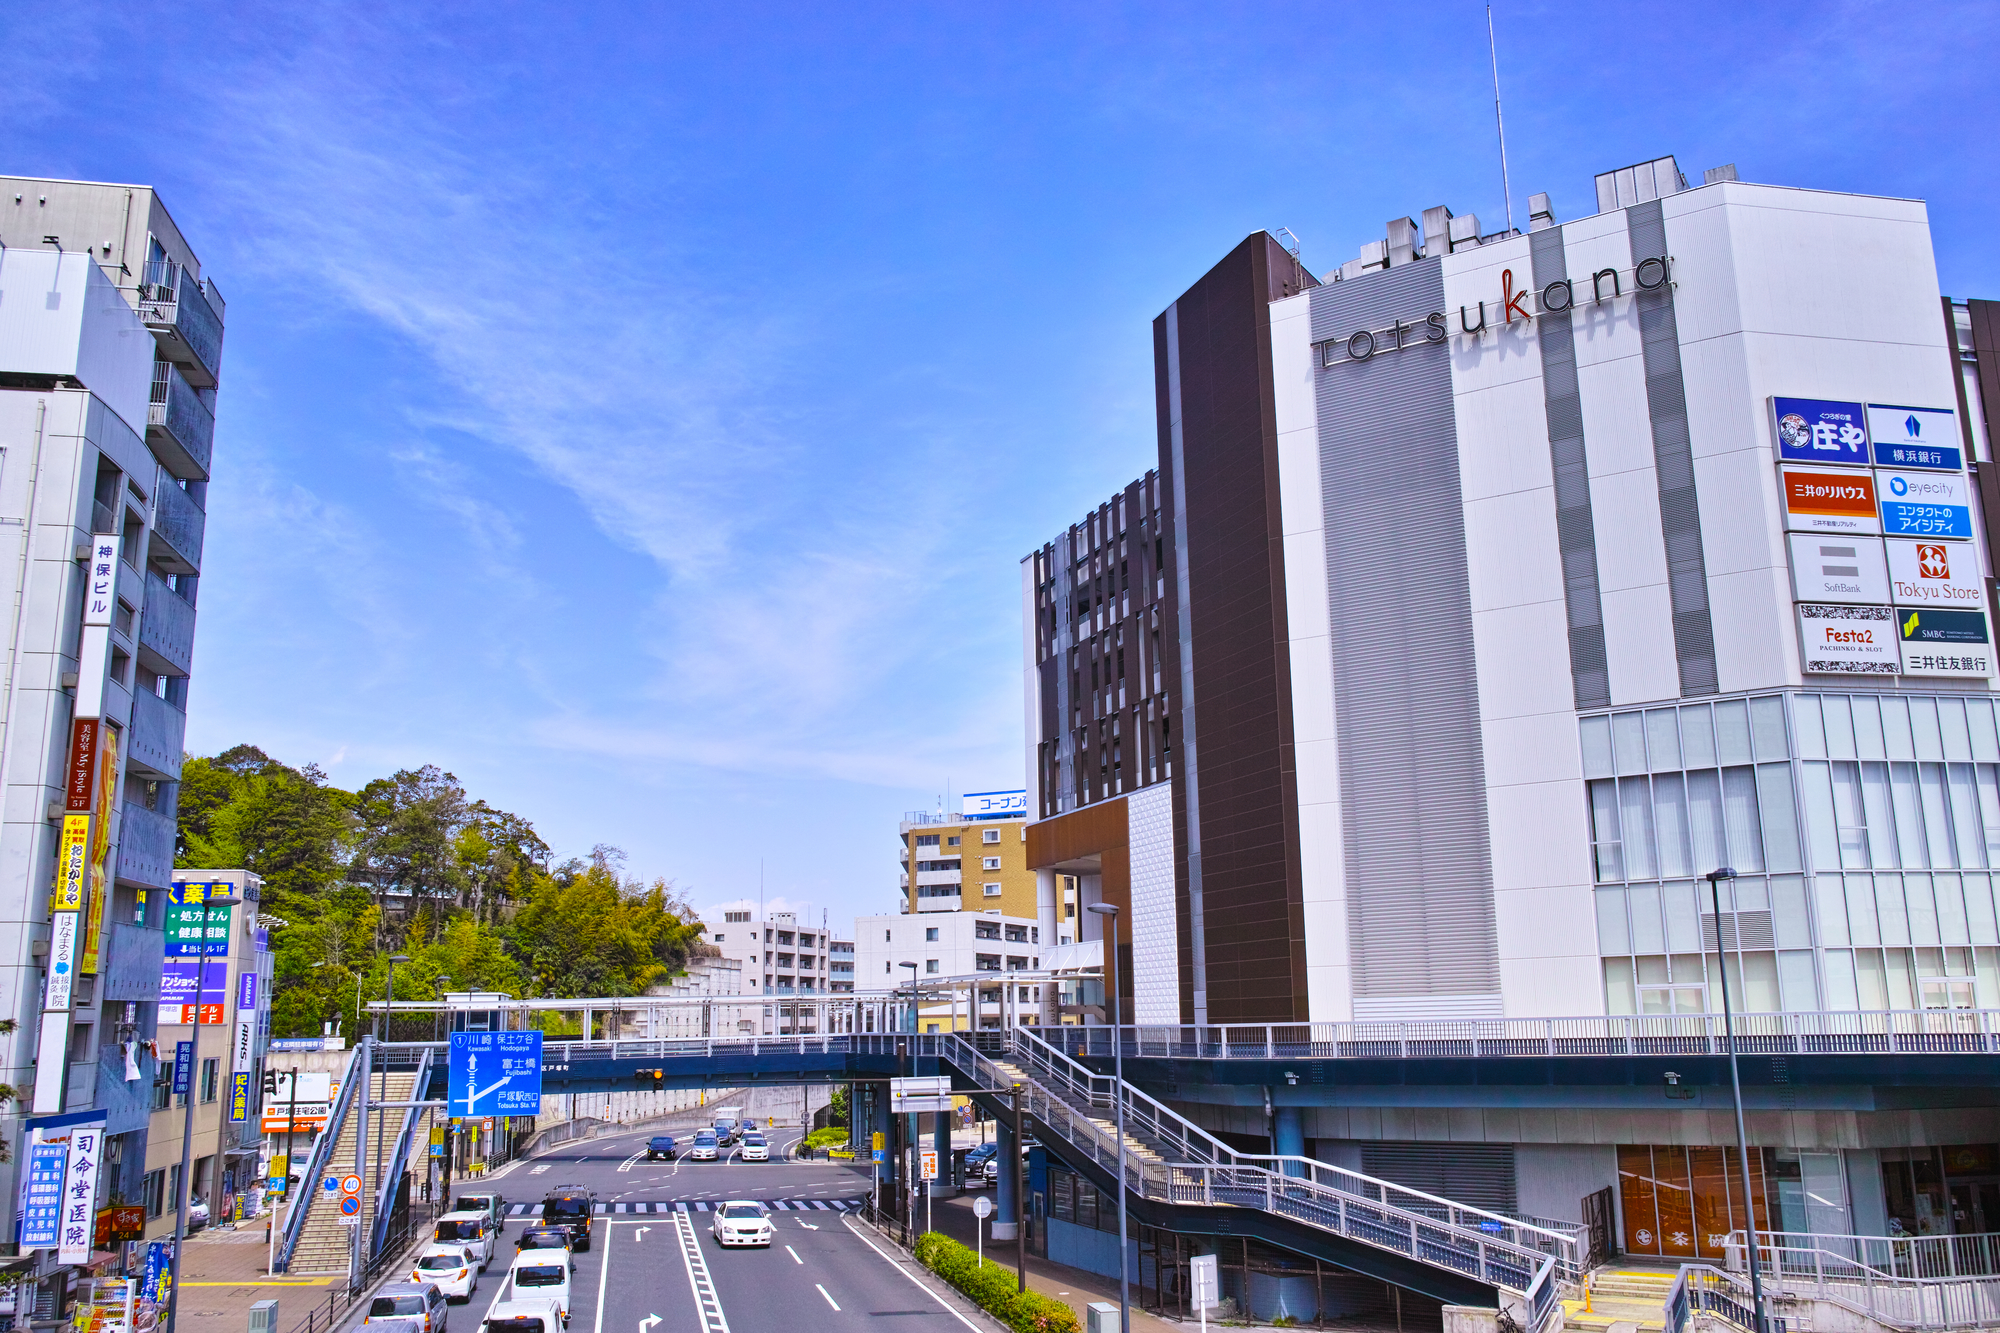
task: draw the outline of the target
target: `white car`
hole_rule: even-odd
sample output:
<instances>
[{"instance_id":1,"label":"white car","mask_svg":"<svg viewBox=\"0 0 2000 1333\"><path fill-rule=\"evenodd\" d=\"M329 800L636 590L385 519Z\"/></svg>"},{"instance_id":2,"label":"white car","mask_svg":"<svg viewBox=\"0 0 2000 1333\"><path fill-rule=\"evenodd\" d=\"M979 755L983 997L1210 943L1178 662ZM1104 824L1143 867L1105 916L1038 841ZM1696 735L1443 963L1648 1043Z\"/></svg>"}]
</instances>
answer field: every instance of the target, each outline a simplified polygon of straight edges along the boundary
<instances>
[{"instance_id":1,"label":"white car","mask_svg":"<svg viewBox=\"0 0 2000 1333\"><path fill-rule=\"evenodd\" d=\"M773 1241L774 1227L763 1204L746 1200L730 1200L719 1205L714 1214L712 1231L718 1245L759 1245L768 1247Z\"/></svg>"},{"instance_id":2,"label":"white car","mask_svg":"<svg viewBox=\"0 0 2000 1333\"><path fill-rule=\"evenodd\" d=\"M716 1136L708 1131L700 1131L693 1139L687 1155L692 1160L717 1160L719 1146Z\"/></svg>"},{"instance_id":3,"label":"white car","mask_svg":"<svg viewBox=\"0 0 2000 1333\"><path fill-rule=\"evenodd\" d=\"M769 1160L769 1150L767 1142L762 1135L753 1133L745 1137L740 1148L740 1157L744 1162L757 1161L761 1162Z\"/></svg>"},{"instance_id":4,"label":"white car","mask_svg":"<svg viewBox=\"0 0 2000 1333\"><path fill-rule=\"evenodd\" d=\"M560 1333L566 1322L562 1312L553 1301L540 1298L530 1299L497 1301L486 1313L479 1333Z\"/></svg>"},{"instance_id":5,"label":"white car","mask_svg":"<svg viewBox=\"0 0 2000 1333\"><path fill-rule=\"evenodd\" d=\"M449 1300L470 1300L480 1266L476 1253L464 1243L435 1243L426 1247L412 1271L410 1280L415 1283L434 1282Z\"/></svg>"},{"instance_id":6,"label":"white car","mask_svg":"<svg viewBox=\"0 0 2000 1333\"><path fill-rule=\"evenodd\" d=\"M570 1315L571 1303L571 1266L566 1255L557 1250L522 1250L512 1261L500 1298L502 1302L547 1300L553 1302L566 1326Z\"/></svg>"},{"instance_id":7,"label":"white car","mask_svg":"<svg viewBox=\"0 0 2000 1333\"><path fill-rule=\"evenodd\" d=\"M485 1211L467 1211L448 1212L434 1222L434 1244L462 1246L472 1252L480 1270L484 1271L493 1257L495 1238L499 1230Z\"/></svg>"}]
</instances>

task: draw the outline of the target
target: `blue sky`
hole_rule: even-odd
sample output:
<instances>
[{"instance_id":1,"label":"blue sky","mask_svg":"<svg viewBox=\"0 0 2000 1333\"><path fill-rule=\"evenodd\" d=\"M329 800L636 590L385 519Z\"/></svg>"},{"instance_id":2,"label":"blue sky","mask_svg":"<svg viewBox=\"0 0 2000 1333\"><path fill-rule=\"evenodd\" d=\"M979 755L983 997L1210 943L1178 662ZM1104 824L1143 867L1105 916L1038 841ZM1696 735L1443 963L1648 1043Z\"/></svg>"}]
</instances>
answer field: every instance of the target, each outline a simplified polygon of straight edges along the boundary
<instances>
[{"instance_id":1,"label":"blue sky","mask_svg":"<svg viewBox=\"0 0 2000 1333\"><path fill-rule=\"evenodd\" d=\"M1290 226L1315 272L1333 269L1396 217L1437 203L1503 220L1482 5L1443 0L1417 7L1116 5L89 5L0 18L0 111L7 172L155 184L227 298L229 327L188 745L200 753L248 740L351 786L401 766L438 762L486 799L530 817L562 854L607 841L708 904L758 891L818 915L895 910L896 819L946 792L1022 783L1018 559L1155 460L1149 320L1248 232ZM1496 6L1516 221L1539 190L1565 219L1593 210L1592 173L1672 152L1689 174L1732 160L1749 180L1928 199L1945 291L1997 297L1994 68L2000 8L1972 5L1534 4Z\"/></svg>"}]
</instances>

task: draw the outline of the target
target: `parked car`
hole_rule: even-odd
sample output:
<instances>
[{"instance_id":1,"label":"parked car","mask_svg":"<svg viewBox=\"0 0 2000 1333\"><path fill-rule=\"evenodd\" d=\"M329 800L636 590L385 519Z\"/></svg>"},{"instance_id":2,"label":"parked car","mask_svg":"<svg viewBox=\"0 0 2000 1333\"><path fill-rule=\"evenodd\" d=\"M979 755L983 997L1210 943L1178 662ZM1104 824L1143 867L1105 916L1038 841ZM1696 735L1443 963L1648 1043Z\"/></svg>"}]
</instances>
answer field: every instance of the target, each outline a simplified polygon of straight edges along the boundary
<instances>
[{"instance_id":1,"label":"parked car","mask_svg":"<svg viewBox=\"0 0 2000 1333\"><path fill-rule=\"evenodd\" d=\"M743 1138L740 1154L743 1161L757 1161L761 1162L769 1160L769 1149L767 1141L761 1133L751 1132Z\"/></svg>"},{"instance_id":2,"label":"parked car","mask_svg":"<svg viewBox=\"0 0 2000 1333\"><path fill-rule=\"evenodd\" d=\"M571 1303L571 1267L567 1260L546 1250L527 1250L516 1255L509 1270L506 1284L500 1295L500 1300L546 1299L554 1302L565 1324L569 1319Z\"/></svg>"},{"instance_id":3,"label":"parked car","mask_svg":"<svg viewBox=\"0 0 2000 1333\"><path fill-rule=\"evenodd\" d=\"M763 1204L747 1200L730 1200L721 1204L713 1214L712 1233L720 1246L742 1245L760 1245L768 1247L773 1241L774 1227Z\"/></svg>"},{"instance_id":4,"label":"parked car","mask_svg":"<svg viewBox=\"0 0 2000 1333\"><path fill-rule=\"evenodd\" d=\"M525 1298L497 1301L487 1312L481 1327L481 1333L560 1333L567 1321L553 1299Z\"/></svg>"},{"instance_id":5,"label":"parked car","mask_svg":"<svg viewBox=\"0 0 2000 1333\"><path fill-rule=\"evenodd\" d=\"M541 1220L544 1225L563 1229L570 1237L572 1251L585 1252L590 1249L590 1232L595 1209L595 1194L585 1185L564 1185L553 1188L546 1194L541 1207Z\"/></svg>"},{"instance_id":6,"label":"parked car","mask_svg":"<svg viewBox=\"0 0 2000 1333\"><path fill-rule=\"evenodd\" d=\"M210 1222L210 1211L207 1202L199 1197L193 1197L189 1200L187 1215L187 1229L190 1233L203 1229Z\"/></svg>"},{"instance_id":7,"label":"parked car","mask_svg":"<svg viewBox=\"0 0 2000 1333\"><path fill-rule=\"evenodd\" d=\"M380 1288L370 1303L364 1326L386 1319L403 1317L422 1320L422 1333L445 1333L448 1323L448 1309L442 1289L434 1281L387 1284Z\"/></svg>"},{"instance_id":8,"label":"parked car","mask_svg":"<svg viewBox=\"0 0 2000 1333\"><path fill-rule=\"evenodd\" d=\"M658 1135L650 1138L647 1143L645 1152L646 1160L664 1159L670 1161L675 1160L677 1148L676 1141L672 1135Z\"/></svg>"},{"instance_id":9,"label":"parked car","mask_svg":"<svg viewBox=\"0 0 2000 1333\"><path fill-rule=\"evenodd\" d=\"M371 1318L363 1320L370 1333L424 1333L424 1321L418 1317L395 1316L397 1317Z\"/></svg>"},{"instance_id":10,"label":"parked car","mask_svg":"<svg viewBox=\"0 0 2000 1333\"><path fill-rule=\"evenodd\" d=\"M485 1213L480 1211L454 1211L438 1218L434 1224L434 1243L463 1245L474 1253L479 1268L483 1271L492 1259L499 1229Z\"/></svg>"},{"instance_id":11,"label":"parked car","mask_svg":"<svg viewBox=\"0 0 2000 1333\"><path fill-rule=\"evenodd\" d=\"M433 1243L425 1248L417 1261L411 1274L412 1283L435 1283L449 1300L470 1300L481 1264L475 1251L464 1243Z\"/></svg>"},{"instance_id":12,"label":"parked car","mask_svg":"<svg viewBox=\"0 0 2000 1333\"><path fill-rule=\"evenodd\" d=\"M452 1212L479 1211L486 1213L491 1220L496 1230L504 1226L507 1202L500 1193L488 1191L463 1192L458 1196Z\"/></svg>"},{"instance_id":13,"label":"parked car","mask_svg":"<svg viewBox=\"0 0 2000 1333\"><path fill-rule=\"evenodd\" d=\"M719 1153L719 1142L717 1136L709 1131L700 1131L694 1137L687 1155L692 1160L717 1160Z\"/></svg>"}]
</instances>

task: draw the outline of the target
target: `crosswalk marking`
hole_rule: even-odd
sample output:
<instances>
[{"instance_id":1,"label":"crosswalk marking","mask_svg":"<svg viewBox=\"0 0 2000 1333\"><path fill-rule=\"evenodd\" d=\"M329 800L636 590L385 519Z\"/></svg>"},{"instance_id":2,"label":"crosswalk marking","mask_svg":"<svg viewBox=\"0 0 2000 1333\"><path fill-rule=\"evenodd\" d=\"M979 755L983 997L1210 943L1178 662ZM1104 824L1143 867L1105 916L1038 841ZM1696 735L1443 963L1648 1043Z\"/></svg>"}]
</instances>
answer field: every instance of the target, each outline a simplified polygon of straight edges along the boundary
<instances>
[{"instance_id":1,"label":"crosswalk marking","mask_svg":"<svg viewBox=\"0 0 2000 1333\"><path fill-rule=\"evenodd\" d=\"M677 1213L675 1221L677 1236L701 1321L703 1333L729 1333L729 1327L689 1216L685 1213Z\"/></svg>"},{"instance_id":2,"label":"crosswalk marking","mask_svg":"<svg viewBox=\"0 0 2000 1333\"><path fill-rule=\"evenodd\" d=\"M716 1201L706 1200L636 1200L597 1203L595 1212L599 1215L654 1215L695 1210L710 1212ZM852 1211L864 1206L865 1198L830 1199L794 1198L758 1200L773 1211L806 1211L819 1210ZM507 1215L511 1218L533 1217L539 1210L538 1204L516 1203L508 1206Z\"/></svg>"}]
</instances>

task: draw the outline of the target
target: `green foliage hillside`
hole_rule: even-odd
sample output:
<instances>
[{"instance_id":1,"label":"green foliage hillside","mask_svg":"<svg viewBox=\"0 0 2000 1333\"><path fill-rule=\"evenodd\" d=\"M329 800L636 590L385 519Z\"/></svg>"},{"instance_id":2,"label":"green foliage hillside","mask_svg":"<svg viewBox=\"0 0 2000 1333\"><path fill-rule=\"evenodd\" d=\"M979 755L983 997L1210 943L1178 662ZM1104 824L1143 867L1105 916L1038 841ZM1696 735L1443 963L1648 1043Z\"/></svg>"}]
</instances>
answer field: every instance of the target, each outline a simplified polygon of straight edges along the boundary
<instances>
[{"instance_id":1,"label":"green foliage hillside","mask_svg":"<svg viewBox=\"0 0 2000 1333\"><path fill-rule=\"evenodd\" d=\"M212 757L187 756L180 790L177 867L249 869L264 879L262 910L271 921L275 965L273 1035L316 1035L327 1021L343 1021L352 1032L358 996L382 998L391 953L410 957L393 974L397 999L430 999L445 990L494 990L525 998L637 994L682 972L700 937L698 915L666 879L647 884L623 877L624 853L606 844L559 863L526 819L472 799L454 776L433 766L397 772L352 792L331 786L317 766L289 767L252 745L239 745Z\"/></svg>"}]
</instances>

